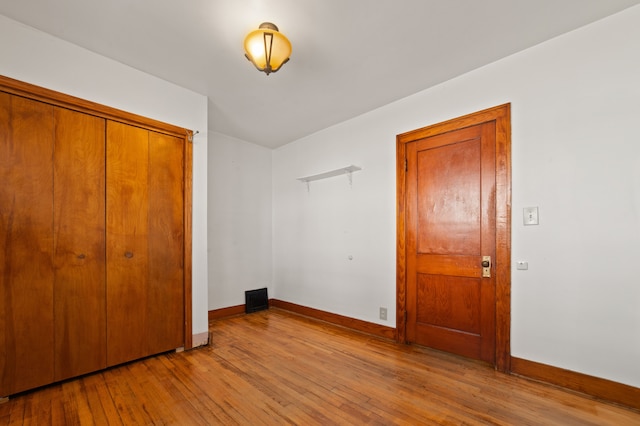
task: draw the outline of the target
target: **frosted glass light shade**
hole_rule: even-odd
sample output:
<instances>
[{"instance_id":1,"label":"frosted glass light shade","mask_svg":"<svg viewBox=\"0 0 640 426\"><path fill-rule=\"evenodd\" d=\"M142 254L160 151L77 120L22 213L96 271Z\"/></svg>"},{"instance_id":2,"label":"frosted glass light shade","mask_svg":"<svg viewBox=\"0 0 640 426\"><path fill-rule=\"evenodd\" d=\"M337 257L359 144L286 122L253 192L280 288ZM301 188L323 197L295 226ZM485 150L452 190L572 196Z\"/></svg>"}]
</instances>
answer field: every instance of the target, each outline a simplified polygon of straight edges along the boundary
<instances>
[{"instance_id":1,"label":"frosted glass light shade","mask_svg":"<svg viewBox=\"0 0 640 426\"><path fill-rule=\"evenodd\" d=\"M279 32L277 27L274 24L266 22L261 24L258 30L253 31L248 34L244 41L245 56L255 65L257 69L268 74L278 71L282 65L288 61L292 50L291 44L287 38Z\"/></svg>"}]
</instances>

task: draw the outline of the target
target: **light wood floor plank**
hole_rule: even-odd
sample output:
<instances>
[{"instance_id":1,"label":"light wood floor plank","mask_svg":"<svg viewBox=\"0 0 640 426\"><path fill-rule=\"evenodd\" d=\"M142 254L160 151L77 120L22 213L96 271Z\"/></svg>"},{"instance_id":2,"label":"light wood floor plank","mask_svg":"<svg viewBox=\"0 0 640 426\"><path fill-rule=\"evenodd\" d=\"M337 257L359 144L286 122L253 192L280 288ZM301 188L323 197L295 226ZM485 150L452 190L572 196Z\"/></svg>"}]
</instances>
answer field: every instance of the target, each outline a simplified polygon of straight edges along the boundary
<instances>
[{"instance_id":1,"label":"light wood floor plank","mask_svg":"<svg viewBox=\"0 0 640 426\"><path fill-rule=\"evenodd\" d=\"M273 308L269 310L210 322L212 341L210 346L180 353L168 353L14 396L0 407L0 424L13 425L284 425L567 425L640 425L640 413L532 381L499 373L482 363L415 346L405 346Z\"/></svg>"}]
</instances>

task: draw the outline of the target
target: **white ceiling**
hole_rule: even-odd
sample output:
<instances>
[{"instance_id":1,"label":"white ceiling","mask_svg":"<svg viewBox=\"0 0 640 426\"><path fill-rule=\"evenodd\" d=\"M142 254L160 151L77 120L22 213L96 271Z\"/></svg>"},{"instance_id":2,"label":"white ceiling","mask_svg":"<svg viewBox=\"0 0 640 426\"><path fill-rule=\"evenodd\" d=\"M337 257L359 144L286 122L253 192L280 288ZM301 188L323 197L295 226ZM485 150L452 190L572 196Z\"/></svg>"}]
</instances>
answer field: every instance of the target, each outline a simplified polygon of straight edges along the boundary
<instances>
[{"instance_id":1,"label":"white ceiling","mask_svg":"<svg viewBox=\"0 0 640 426\"><path fill-rule=\"evenodd\" d=\"M1 14L100 54L207 96L209 101L209 129L264 146L274 148L409 95L639 3L640 0L236 0L0 0ZM274 22L293 44L291 60L276 73L268 76L257 71L244 57L242 43L245 35L264 21Z\"/></svg>"}]
</instances>

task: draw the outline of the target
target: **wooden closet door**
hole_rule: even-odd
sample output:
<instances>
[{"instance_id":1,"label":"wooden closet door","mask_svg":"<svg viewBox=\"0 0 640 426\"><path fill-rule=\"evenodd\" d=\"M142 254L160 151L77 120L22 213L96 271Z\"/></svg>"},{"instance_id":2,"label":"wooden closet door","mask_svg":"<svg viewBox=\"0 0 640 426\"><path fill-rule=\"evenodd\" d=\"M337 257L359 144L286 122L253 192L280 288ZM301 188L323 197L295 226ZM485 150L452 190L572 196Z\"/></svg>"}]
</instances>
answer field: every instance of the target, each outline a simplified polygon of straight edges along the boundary
<instances>
[{"instance_id":1,"label":"wooden closet door","mask_svg":"<svg viewBox=\"0 0 640 426\"><path fill-rule=\"evenodd\" d=\"M5 396L49 383L53 380L54 369L53 296L54 280L53 263L53 106L0 92L0 396Z\"/></svg>"},{"instance_id":2,"label":"wooden closet door","mask_svg":"<svg viewBox=\"0 0 640 426\"><path fill-rule=\"evenodd\" d=\"M182 212L183 204L182 145L174 143L178 139L156 134L140 128L109 121L107 125L107 343L108 365L114 365L184 345L183 226Z\"/></svg>"},{"instance_id":3,"label":"wooden closet door","mask_svg":"<svg viewBox=\"0 0 640 426\"><path fill-rule=\"evenodd\" d=\"M185 338L184 333L184 250L183 203L184 169L183 165L184 139L156 133L149 131L149 185L148 189L149 209L149 271L150 301L148 315L150 320L148 332L148 349L151 354L174 349L184 345Z\"/></svg>"},{"instance_id":4,"label":"wooden closet door","mask_svg":"<svg viewBox=\"0 0 640 426\"><path fill-rule=\"evenodd\" d=\"M55 324L55 381L106 368L105 233L105 119L61 108L55 108L54 195L54 239L55 291L54 302Z\"/></svg>"}]
</instances>

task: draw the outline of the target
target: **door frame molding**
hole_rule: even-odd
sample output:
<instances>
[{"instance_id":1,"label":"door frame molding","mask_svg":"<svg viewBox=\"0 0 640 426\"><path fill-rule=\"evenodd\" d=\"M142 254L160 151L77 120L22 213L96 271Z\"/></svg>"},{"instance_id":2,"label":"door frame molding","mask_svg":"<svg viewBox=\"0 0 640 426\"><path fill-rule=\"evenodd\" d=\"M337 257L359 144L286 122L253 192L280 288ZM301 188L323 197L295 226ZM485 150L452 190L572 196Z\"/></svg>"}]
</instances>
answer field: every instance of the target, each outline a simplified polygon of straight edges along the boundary
<instances>
[{"instance_id":1,"label":"door frame molding","mask_svg":"<svg viewBox=\"0 0 640 426\"><path fill-rule=\"evenodd\" d=\"M496 284L496 306L495 369L505 372L510 371L511 288L511 128L510 103L491 108L397 135L396 140L397 229L396 248L396 341L407 344L406 327L407 311L406 266L406 144L428 137L488 122L495 122L496 128L496 254L495 264Z\"/></svg>"}]
</instances>

